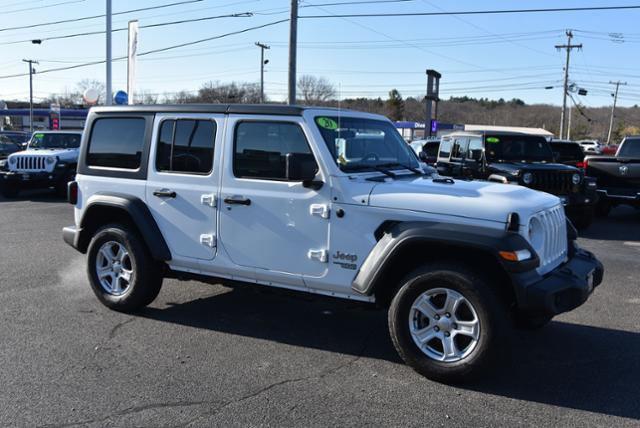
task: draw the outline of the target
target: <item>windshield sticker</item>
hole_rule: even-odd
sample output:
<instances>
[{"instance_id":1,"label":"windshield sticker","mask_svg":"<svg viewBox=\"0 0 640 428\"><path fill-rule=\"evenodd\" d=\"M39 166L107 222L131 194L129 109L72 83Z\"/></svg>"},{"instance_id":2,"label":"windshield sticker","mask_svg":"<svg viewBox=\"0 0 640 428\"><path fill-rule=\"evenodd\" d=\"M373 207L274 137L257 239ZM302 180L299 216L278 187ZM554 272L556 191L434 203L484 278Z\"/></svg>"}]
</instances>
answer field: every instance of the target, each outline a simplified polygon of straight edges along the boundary
<instances>
[{"instance_id":1,"label":"windshield sticker","mask_svg":"<svg viewBox=\"0 0 640 428\"><path fill-rule=\"evenodd\" d=\"M338 124L333 120L329 118L325 117L319 117L317 118L316 119L316 123L321 127L330 130L335 130L338 128Z\"/></svg>"},{"instance_id":2,"label":"windshield sticker","mask_svg":"<svg viewBox=\"0 0 640 428\"><path fill-rule=\"evenodd\" d=\"M488 137L487 139L486 137L486 142L489 143L499 143L499 138L493 137Z\"/></svg>"},{"instance_id":3,"label":"windshield sticker","mask_svg":"<svg viewBox=\"0 0 640 428\"><path fill-rule=\"evenodd\" d=\"M36 134L33 136L37 139L42 139L44 136L44 134L40 133Z\"/></svg>"}]
</instances>

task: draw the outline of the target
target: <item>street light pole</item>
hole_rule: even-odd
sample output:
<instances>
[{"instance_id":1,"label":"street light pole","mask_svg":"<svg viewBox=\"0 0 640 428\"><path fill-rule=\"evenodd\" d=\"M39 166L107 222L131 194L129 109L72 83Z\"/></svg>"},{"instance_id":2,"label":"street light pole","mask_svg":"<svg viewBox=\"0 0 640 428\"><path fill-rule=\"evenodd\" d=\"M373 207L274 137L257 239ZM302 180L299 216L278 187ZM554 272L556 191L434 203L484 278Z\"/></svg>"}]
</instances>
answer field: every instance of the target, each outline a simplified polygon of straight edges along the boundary
<instances>
[{"instance_id":1,"label":"street light pole","mask_svg":"<svg viewBox=\"0 0 640 428\"><path fill-rule=\"evenodd\" d=\"M112 0L106 0L106 96L105 105L111 105L113 96L112 83Z\"/></svg>"},{"instance_id":2,"label":"street light pole","mask_svg":"<svg viewBox=\"0 0 640 428\"><path fill-rule=\"evenodd\" d=\"M28 59L23 59L23 62L28 63L29 69L29 79L30 93L29 112L30 122L29 126L30 128L30 132L33 133L33 75L35 71L32 64L38 64L38 62L34 60Z\"/></svg>"},{"instance_id":3,"label":"street light pole","mask_svg":"<svg viewBox=\"0 0 640 428\"><path fill-rule=\"evenodd\" d=\"M263 44L259 42L256 42L255 45L259 47L261 50L261 64L260 87L260 103L264 103L264 67L268 61L269 60L265 61L264 56L264 50L266 49L270 49L270 46Z\"/></svg>"}]
</instances>

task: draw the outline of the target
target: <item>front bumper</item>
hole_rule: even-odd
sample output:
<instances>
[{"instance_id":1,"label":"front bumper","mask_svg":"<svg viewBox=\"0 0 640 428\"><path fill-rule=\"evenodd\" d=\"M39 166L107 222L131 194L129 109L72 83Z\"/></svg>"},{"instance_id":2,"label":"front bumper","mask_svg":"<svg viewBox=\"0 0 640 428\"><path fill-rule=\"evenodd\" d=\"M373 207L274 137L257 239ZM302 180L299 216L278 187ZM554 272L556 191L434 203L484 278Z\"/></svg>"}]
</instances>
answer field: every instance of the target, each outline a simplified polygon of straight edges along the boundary
<instances>
[{"instance_id":1,"label":"front bumper","mask_svg":"<svg viewBox=\"0 0 640 428\"><path fill-rule=\"evenodd\" d=\"M595 288L601 284L604 274L603 266L592 253L581 249L574 245L569 260L544 276L540 276L535 270L512 275L519 311L532 317L547 316L552 316L575 309L587 300Z\"/></svg>"},{"instance_id":2,"label":"front bumper","mask_svg":"<svg viewBox=\"0 0 640 428\"><path fill-rule=\"evenodd\" d=\"M26 172L0 171L0 186L6 186L12 188L25 189L44 188L48 188L56 186L60 180L64 178L64 171L54 171L52 172Z\"/></svg>"}]
</instances>

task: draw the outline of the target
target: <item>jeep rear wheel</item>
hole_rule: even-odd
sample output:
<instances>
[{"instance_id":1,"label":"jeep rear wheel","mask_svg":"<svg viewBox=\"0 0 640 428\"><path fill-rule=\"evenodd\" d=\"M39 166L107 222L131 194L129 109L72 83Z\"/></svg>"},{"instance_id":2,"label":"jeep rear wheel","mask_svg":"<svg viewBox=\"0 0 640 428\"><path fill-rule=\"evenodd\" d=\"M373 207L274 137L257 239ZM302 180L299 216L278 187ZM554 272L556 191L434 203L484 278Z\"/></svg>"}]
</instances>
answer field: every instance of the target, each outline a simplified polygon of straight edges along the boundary
<instances>
[{"instance_id":1,"label":"jeep rear wheel","mask_svg":"<svg viewBox=\"0 0 640 428\"><path fill-rule=\"evenodd\" d=\"M416 270L408 275L393 300L389 312L389 330L395 347L402 359L416 371L431 379L447 383L459 382L479 374L493 363L498 350L503 351L503 339L508 343L506 306L501 303L496 293L482 278L470 271L449 263L434 263Z\"/></svg>"},{"instance_id":2,"label":"jeep rear wheel","mask_svg":"<svg viewBox=\"0 0 640 428\"><path fill-rule=\"evenodd\" d=\"M125 226L116 224L112 224L103 227L97 231L92 239L88 249L88 274L92 289L100 301L106 306L112 309L124 312L131 312L150 304L157 296L161 288L162 280L161 270L151 256L145 245L136 232Z\"/></svg>"}]
</instances>

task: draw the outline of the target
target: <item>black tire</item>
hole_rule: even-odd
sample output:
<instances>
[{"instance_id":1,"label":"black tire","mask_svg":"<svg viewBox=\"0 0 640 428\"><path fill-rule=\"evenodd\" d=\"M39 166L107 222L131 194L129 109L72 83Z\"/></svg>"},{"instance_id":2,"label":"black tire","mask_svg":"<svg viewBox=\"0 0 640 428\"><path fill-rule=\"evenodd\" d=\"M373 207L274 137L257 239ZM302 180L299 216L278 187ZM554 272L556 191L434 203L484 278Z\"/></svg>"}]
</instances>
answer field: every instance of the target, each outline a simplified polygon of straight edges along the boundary
<instances>
[{"instance_id":1,"label":"black tire","mask_svg":"<svg viewBox=\"0 0 640 428\"><path fill-rule=\"evenodd\" d=\"M601 197L597 204L596 203L595 213L598 217L602 217L603 218L608 216L612 208L612 206L609 200L608 201L606 197Z\"/></svg>"},{"instance_id":2,"label":"black tire","mask_svg":"<svg viewBox=\"0 0 640 428\"><path fill-rule=\"evenodd\" d=\"M544 316L532 317L525 314L520 313L516 313L514 319L515 317L515 325L518 329L525 330L536 330L540 329L544 327L551 322L553 316Z\"/></svg>"},{"instance_id":3,"label":"black tire","mask_svg":"<svg viewBox=\"0 0 640 428\"><path fill-rule=\"evenodd\" d=\"M5 185L0 189L0 193L1 193L3 197L12 199L17 197L19 194L19 189L14 187L9 187Z\"/></svg>"},{"instance_id":4,"label":"black tire","mask_svg":"<svg viewBox=\"0 0 640 428\"><path fill-rule=\"evenodd\" d=\"M595 215L594 212L595 211L593 207L585 207L580 213L576 214L570 218L575 227L579 230L586 230L593 223Z\"/></svg>"},{"instance_id":5,"label":"black tire","mask_svg":"<svg viewBox=\"0 0 640 428\"><path fill-rule=\"evenodd\" d=\"M114 310L124 312L133 312L146 306L152 302L160 292L163 280L161 267L153 260L148 249L138 233L131 228L121 224L109 224L99 229L94 235L89 245L88 252L88 262L87 269L91 288L102 304ZM129 255L130 264L133 272L128 286L123 294L117 296L109 293L101 284L98 277L96 262L100 248L106 243L112 241L125 247Z\"/></svg>"},{"instance_id":6,"label":"black tire","mask_svg":"<svg viewBox=\"0 0 640 428\"><path fill-rule=\"evenodd\" d=\"M507 352L510 341L509 317L506 302L502 302L496 291L490 287L485 280L474 272L465 268L458 263L436 262L415 270L405 277L399 290L392 301L388 316L390 335L397 352L406 363L419 373L430 379L445 383L456 383L470 380L484 372L503 358ZM417 346L411 335L409 324L411 307L418 297L429 290L444 288L456 291L469 301L475 310L480 324L480 331L476 345L471 352L457 362L442 362L430 357Z\"/></svg>"}]
</instances>

